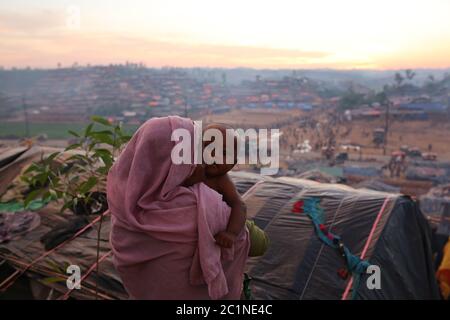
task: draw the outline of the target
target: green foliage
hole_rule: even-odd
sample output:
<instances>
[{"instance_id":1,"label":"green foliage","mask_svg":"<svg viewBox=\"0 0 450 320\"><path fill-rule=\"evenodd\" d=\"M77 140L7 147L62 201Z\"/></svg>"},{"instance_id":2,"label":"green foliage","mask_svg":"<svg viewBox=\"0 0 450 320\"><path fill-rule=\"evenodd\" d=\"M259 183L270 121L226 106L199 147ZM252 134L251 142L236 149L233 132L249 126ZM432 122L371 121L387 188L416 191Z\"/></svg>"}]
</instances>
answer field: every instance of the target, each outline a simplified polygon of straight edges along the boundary
<instances>
[{"instance_id":1,"label":"green foliage","mask_svg":"<svg viewBox=\"0 0 450 320\"><path fill-rule=\"evenodd\" d=\"M66 261L64 261L62 266L59 265L51 260L45 260L46 264L47 264L49 269L55 274L55 276L47 277L42 279L41 281L45 284L49 285L55 283L61 282L65 282L66 280L66 271L70 263Z\"/></svg>"},{"instance_id":2,"label":"green foliage","mask_svg":"<svg viewBox=\"0 0 450 320\"><path fill-rule=\"evenodd\" d=\"M382 106L385 106L390 103L389 96L393 89L398 89L394 86L385 85L381 91L375 92L370 92L366 94L358 93L351 88L341 97L339 107L342 110L353 109L358 108L364 105L372 106L374 103L378 103Z\"/></svg>"},{"instance_id":3,"label":"green foliage","mask_svg":"<svg viewBox=\"0 0 450 320\"><path fill-rule=\"evenodd\" d=\"M28 193L23 201L26 207L35 199L40 198L47 200L62 200L62 211L68 208L74 211L80 211L84 213L93 213L93 207L98 206L99 197L93 197L99 194L96 190L101 185L105 185L107 174L120 150L129 140L131 136L125 133L120 124L113 124L101 117L93 116L92 121L81 133L73 131L68 132L78 140L63 151L53 153L46 158L32 164L24 173L21 178L28 186ZM69 156L67 151L71 151Z\"/></svg>"},{"instance_id":4,"label":"green foliage","mask_svg":"<svg viewBox=\"0 0 450 320\"><path fill-rule=\"evenodd\" d=\"M340 108L344 110L351 109L353 109L359 107L363 104L366 103L365 95L360 93L358 93L351 89L350 89L341 97L340 102Z\"/></svg>"},{"instance_id":5,"label":"green foliage","mask_svg":"<svg viewBox=\"0 0 450 320\"><path fill-rule=\"evenodd\" d=\"M85 124L79 123L49 122L38 123L30 122L29 125L29 130L30 136L35 136L46 135L48 139L62 139L73 138L75 133L82 133L85 127ZM12 125L11 123L4 120L0 120L0 137L5 138L14 138L16 139L25 137L26 135L25 123L21 122L16 122ZM133 134L139 126L131 124L124 124L123 129L126 133ZM6 109L0 109L0 115L2 111L5 111L5 116L0 118L5 119L12 114L13 111Z\"/></svg>"}]
</instances>

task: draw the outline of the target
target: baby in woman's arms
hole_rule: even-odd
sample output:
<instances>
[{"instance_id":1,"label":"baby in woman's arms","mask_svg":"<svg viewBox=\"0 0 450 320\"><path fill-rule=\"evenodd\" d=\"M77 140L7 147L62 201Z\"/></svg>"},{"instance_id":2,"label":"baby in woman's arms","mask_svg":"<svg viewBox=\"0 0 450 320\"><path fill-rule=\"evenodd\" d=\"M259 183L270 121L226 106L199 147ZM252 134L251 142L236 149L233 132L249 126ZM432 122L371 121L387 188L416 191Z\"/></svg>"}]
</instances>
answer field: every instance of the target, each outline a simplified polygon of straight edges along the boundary
<instances>
[{"instance_id":1,"label":"baby in woman's arms","mask_svg":"<svg viewBox=\"0 0 450 320\"><path fill-rule=\"evenodd\" d=\"M220 124L210 124L204 130L204 132L209 129L217 129L222 133L223 139L223 159L222 163L215 163L203 165L198 165L194 173L184 184L188 185L199 182L202 182L222 195L225 202L230 206L231 210L229 221L226 229L215 235L215 239L218 245L225 248L230 248L245 226L249 229L251 241L250 256L256 256L264 254L268 246L268 239L265 233L254 224L254 222L246 219L246 206L231 179L227 173L237 164L237 139L235 136L231 137L226 135L227 126ZM232 151L235 157L231 163L226 163L226 157L227 153ZM227 139L233 139L232 148L235 150L227 150ZM213 141L204 141L203 148L207 147ZM211 155L214 156L214 150Z\"/></svg>"}]
</instances>

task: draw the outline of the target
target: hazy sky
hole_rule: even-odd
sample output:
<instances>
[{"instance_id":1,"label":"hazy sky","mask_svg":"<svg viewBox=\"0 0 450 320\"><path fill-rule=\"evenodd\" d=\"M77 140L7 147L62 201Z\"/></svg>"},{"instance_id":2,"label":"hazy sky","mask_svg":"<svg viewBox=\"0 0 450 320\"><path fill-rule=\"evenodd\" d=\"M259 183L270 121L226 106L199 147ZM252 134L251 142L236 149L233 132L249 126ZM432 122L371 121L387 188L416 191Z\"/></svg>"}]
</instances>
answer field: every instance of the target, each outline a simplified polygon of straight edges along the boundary
<instances>
[{"instance_id":1,"label":"hazy sky","mask_svg":"<svg viewBox=\"0 0 450 320\"><path fill-rule=\"evenodd\" d=\"M143 62L148 66L201 66L273 68L371 68L380 69L450 67L450 0L225 0L124 0L120 1L106 0L67 1L63 0L1 0L0 5L0 65L8 67L14 66L55 67L58 62L69 66L75 61L80 64L113 63L128 61Z\"/></svg>"}]
</instances>

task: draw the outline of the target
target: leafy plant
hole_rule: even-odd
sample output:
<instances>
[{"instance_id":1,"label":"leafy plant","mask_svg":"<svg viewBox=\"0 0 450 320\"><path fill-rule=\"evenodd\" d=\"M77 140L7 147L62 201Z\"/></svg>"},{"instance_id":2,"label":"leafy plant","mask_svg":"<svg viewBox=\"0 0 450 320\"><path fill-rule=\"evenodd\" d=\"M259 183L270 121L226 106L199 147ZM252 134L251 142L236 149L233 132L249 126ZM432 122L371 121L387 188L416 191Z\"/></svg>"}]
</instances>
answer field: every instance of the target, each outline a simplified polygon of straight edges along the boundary
<instances>
[{"instance_id":1,"label":"leafy plant","mask_svg":"<svg viewBox=\"0 0 450 320\"><path fill-rule=\"evenodd\" d=\"M106 185L107 174L113 163L115 158L131 137L123 131L121 124L113 124L100 116L92 116L91 121L82 134L69 130L70 134L76 138L76 142L67 147L63 152L55 152L39 162L32 164L24 173L21 178L29 187L24 202L26 208L33 200L39 197L46 201L61 200L63 204L60 210L70 209L77 214L83 214L102 213L107 209L106 194L100 190ZM101 230L103 219L102 214L97 232L97 252L96 256L97 266L96 271L99 275L99 259ZM44 279L44 282L49 283L63 281L63 277L56 276ZM98 288L97 281L95 291L97 298ZM58 270L57 274L65 273Z\"/></svg>"},{"instance_id":2,"label":"leafy plant","mask_svg":"<svg viewBox=\"0 0 450 320\"><path fill-rule=\"evenodd\" d=\"M97 116L92 116L92 122L85 128L83 133L68 131L77 140L62 152L55 152L39 162L33 163L24 173L21 178L27 185L28 189L24 201L25 206L29 205L33 199L41 198L48 201L55 200L62 200L61 212L68 208L78 214L84 214L99 213L106 210L106 195L99 190L106 185L107 174L113 163L115 158L126 143L132 137L123 131L121 124L110 123L107 119Z\"/></svg>"}]
</instances>

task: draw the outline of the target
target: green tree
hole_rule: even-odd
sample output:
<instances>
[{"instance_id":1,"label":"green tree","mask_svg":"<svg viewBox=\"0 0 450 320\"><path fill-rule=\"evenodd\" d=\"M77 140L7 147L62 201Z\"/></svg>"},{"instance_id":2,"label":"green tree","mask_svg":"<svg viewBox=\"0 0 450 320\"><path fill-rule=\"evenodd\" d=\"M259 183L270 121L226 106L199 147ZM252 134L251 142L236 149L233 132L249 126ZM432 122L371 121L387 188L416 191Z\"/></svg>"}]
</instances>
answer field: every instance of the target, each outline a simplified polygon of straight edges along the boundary
<instances>
[{"instance_id":1,"label":"green tree","mask_svg":"<svg viewBox=\"0 0 450 320\"><path fill-rule=\"evenodd\" d=\"M362 105L366 103L365 96L364 94L359 93L355 92L351 87L341 98L339 103L339 107L344 110L351 109L353 109Z\"/></svg>"}]
</instances>

